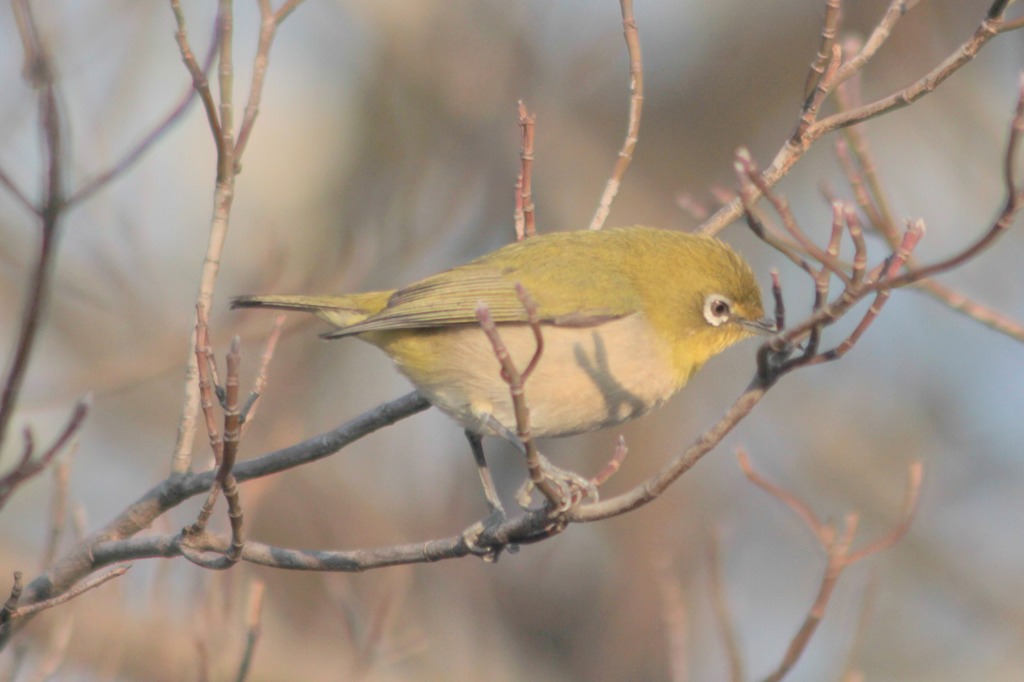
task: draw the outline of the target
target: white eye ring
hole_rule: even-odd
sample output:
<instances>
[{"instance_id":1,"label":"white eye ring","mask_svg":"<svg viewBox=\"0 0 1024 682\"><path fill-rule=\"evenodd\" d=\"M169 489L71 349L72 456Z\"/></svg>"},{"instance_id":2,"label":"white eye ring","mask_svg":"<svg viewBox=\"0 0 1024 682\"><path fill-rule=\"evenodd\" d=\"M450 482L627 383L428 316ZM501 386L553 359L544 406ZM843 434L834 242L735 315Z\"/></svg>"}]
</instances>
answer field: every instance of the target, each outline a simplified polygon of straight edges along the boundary
<instances>
[{"instance_id":1,"label":"white eye ring","mask_svg":"<svg viewBox=\"0 0 1024 682\"><path fill-rule=\"evenodd\" d=\"M707 296L704 303L703 310L703 315L706 321L712 326L717 327L729 321L732 313L732 301L724 295L715 293Z\"/></svg>"}]
</instances>

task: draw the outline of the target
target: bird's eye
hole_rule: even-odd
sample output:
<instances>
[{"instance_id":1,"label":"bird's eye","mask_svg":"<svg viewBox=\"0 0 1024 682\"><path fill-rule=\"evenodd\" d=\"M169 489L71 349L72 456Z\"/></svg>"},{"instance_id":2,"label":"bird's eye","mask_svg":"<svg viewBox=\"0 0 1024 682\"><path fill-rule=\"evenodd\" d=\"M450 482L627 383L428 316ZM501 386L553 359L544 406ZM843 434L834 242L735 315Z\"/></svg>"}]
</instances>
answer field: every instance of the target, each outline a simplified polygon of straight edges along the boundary
<instances>
[{"instance_id":1,"label":"bird's eye","mask_svg":"<svg viewBox=\"0 0 1024 682\"><path fill-rule=\"evenodd\" d=\"M717 327L728 321L731 314L731 303L730 299L721 294L711 294L705 300L703 310L703 314L706 321L711 325Z\"/></svg>"}]
</instances>

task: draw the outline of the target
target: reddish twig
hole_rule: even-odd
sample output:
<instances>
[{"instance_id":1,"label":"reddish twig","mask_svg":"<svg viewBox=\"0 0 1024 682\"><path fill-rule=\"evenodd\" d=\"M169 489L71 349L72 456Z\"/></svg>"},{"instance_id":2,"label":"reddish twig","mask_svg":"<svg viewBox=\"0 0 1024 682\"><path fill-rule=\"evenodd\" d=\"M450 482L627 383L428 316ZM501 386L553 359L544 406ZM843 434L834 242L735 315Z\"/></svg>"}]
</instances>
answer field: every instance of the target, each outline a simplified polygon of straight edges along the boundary
<instances>
[{"instance_id":1,"label":"reddish twig","mask_svg":"<svg viewBox=\"0 0 1024 682\"><path fill-rule=\"evenodd\" d=\"M678 682L688 679L688 672L691 666L689 622L686 605L686 596L679 579L675 574L672 563L668 558L655 561L653 568L660 598L660 609L665 631L669 666L671 673L669 679Z\"/></svg>"},{"instance_id":2,"label":"reddish twig","mask_svg":"<svg viewBox=\"0 0 1024 682\"><path fill-rule=\"evenodd\" d=\"M255 418L258 404L258 399L262 396L267 384L269 364L274 354L283 329L285 315L277 315L267 339L260 361L260 365L257 376L252 389L241 411L240 417L242 422L243 430L250 421Z\"/></svg>"},{"instance_id":3,"label":"reddish twig","mask_svg":"<svg viewBox=\"0 0 1024 682\"><path fill-rule=\"evenodd\" d=\"M817 53L811 64L805 81L804 92L805 106L806 110L813 94L824 76L826 68L833 53L832 48L838 33L838 28L840 17L840 0L826 0L826 9L821 31L821 42Z\"/></svg>"},{"instance_id":4,"label":"reddish twig","mask_svg":"<svg viewBox=\"0 0 1024 682\"><path fill-rule=\"evenodd\" d=\"M774 315L776 330L781 330L785 328L785 306L783 298L779 271L773 268L770 273L772 281L772 285L771 289L774 303Z\"/></svg>"},{"instance_id":5,"label":"reddish twig","mask_svg":"<svg viewBox=\"0 0 1024 682\"><path fill-rule=\"evenodd\" d=\"M515 198L515 225L517 240L521 240L535 235L536 231L535 222L535 209L532 192L532 166L534 158L534 138L536 117L528 112L521 99L518 103L518 114L521 131L521 170L517 178Z\"/></svg>"},{"instance_id":6,"label":"reddish twig","mask_svg":"<svg viewBox=\"0 0 1024 682\"><path fill-rule=\"evenodd\" d=\"M814 88L806 99L791 139L794 144L798 144L803 138L806 132L817 119L821 106L834 88L838 71L842 60L842 48L838 45L832 44L830 48L830 54L823 74L817 81Z\"/></svg>"},{"instance_id":7,"label":"reddish twig","mask_svg":"<svg viewBox=\"0 0 1024 682\"><path fill-rule=\"evenodd\" d=\"M815 274L813 269L800 252L800 246L779 232L771 222L766 220L756 211L755 202L761 194L750 178L751 172L754 168L752 159L745 148L737 150L734 166L739 185L738 195L748 226L755 235L770 246L784 255L792 262L806 272L813 278Z\"/></svg>"},{"instance_id":8,"label":"reddish twig","mask_svg":"<svg viewBox=\"0 0 1024 682\"><path fill-rule=\"evenodd\" d=\"M804 252L808 254L830 272L838 277L845 283L849 283L849 277L840 262L818 247L798 226L787 201L781 196L771 191L771 187L765 181L749 153L746 149L740 149L736 155L737 162L740 166L748 179L757 189L762 196L771 203L786 230Z\"/></svg>"},{"instance_id":9,"label":"reddish twig","mask_svg":"<svg viewBox=\"0 0 1024 682\"><path fill-rule=\"evenodd\" d=\"M68 207L85 201L90 198L98 191L131 169L182 117L194 101L198 90L191 84L179 99L177 103L160 122L151 128L149 132L122 158L81 186L68 197L67 202ZM215 27L209 48L201 68L203 74L208 73L217 51L220 34L219 27Z\"/></svg>"},{"instance_id":10,"label":"reddish twig","mask_svg":"<svg viewBox=\"0 0 1024 682\"><path fill-rule=\"evenodd\" d=\"M234 467L240 442L242 422L249 416L266 384L268 367L279 337L283 320L282 316L277 316L261 358L259 373L244 408L240 407L239 385L240 381L240 340L236 335L227 356L227 372L223 390L215 384L216 379L211 377L214 365L213 354L209 346L209 332L205 311L197 306L196 344L197 366L199 377L200 400L206 422L217 470L206 499L195 521L183 531L183 537L191 544L195 538L204 534L220 491L224 493L228 508L228 516L232 533L232 542L224 562L206 560L189 551L184 552L186 557L208 567L225 568L237 562L241 556L244 544L243 529L243 516L237 482L232 472ZM224 415L223 438L218 434L213 407L213 395L215 391L221 396Z\"/></svg>"},{"instance_id":11,"label":"reddish twig","mask_svg":"<svg viewBox=\"0 0 1024 682\"><path fill-rule=\"evenodd\" d=\"M905 535L913 518L919 500L923 471L922 463L917 461L910 464L906 495L899 523L888 533L874 542L857 551L851 551L859 520L858 514L853 513L847 514L840 530L834 524L822 522L806 504L795 495L768 481L753 469L746 454L739 450L738 455L741 467L748 479L793 510L813 533L826 555L827 561L817 595L802 624L793 638L780 664L765 680L771 682L781 680L794 666L806 648L822 620L835 587L844 570L852 564L891 547Z\"/></svg>"},{"instance_id":12,"label":"reddish twig","mask_svg":"<svg viewBox=\"0 0 1024 682\"><path fill-rule=\"evenodd\" d=\"M708 538L708 562L710 575L712 604L717 629L727 656L730 682L742 682L745 678L743 659L735 626L729 606L721 558L721 545L718 533L713 529Z\"/></svg>"},{"instance_id":13,"label":"reddish twig","mask_svg":"<svg viewBox=\"0 0 1024 682\"><path fill-rule=\"evenodd\" d=\"M885 238L894 249L899 242L899 233L895 226L889 206L890 202L879 179L876 164L861 125L844 128L844 137L836 141L836 154L859 207L869 219L871 226ZM923 279L916 283L916 287L950 308L994 330L1024 342L1024 324L933 279ZM837 102L842 110L848 110L856 106L859 101L856 95L855 79L851 79L837 90ZM1004 180L1009 188L1015 185L1012 174L1013 164L1008 153L1004 173ZM1018 145L1012 132L1007 149L1013 149ZM911 271L920 266L913 258L906 263ZM1005 178L1007 169L1011 170L1010 179ZM851 238L855 234L851 228Z\"/></svg>"},{"instance_id":14,"label":"reddish twig","mask_svg":"<svg viewBox=\"0 0 1024 682\"><path fill-rule=\"evenodd\" d=\"M797 142L789 138L776 154L772 162L760 175L767 186L776 185L802 157L813 144L823 136L911 104L934 90L953 74L972 60L993 37L1012 28L1021 28L1022 22L1006 22L1001 10L987 13L973 34L944 60L912 85L873 102L822 119L805 128L803 137ZM900 18L916 3L905 0L891 0L889 6L858 54L845 61L839 68L834 79L833 86L838 86L859 72L885 42ZM739 217L744 209L738 197L721 208L701 226L700 231L706 234L716 234Z\"/></svg>"},{"instance_id":15,"label":"reddish twig","mask_svg":"<svg viewBox=\"0 0 1024 682\"><path fill-rule=\"evenodd\" d=\"M600 487L619 471L622 463L628 454L629 450L626 444L624 436L620 435L617 440L615 449L612 457L598 473L591 480L594 486Z\"/></svg>"},{"instance_id":16,"label":"reddish twig","mask_svg":"<svg viewBox=\"0 0 1024 682\"><path fill-rule=\"evenodd\" d=\"M196 59L188 40L188 36L184 14L180 4L180 0L170 0L170 4L176 20L178 30L175 35L183 61L192 79L193 89L200 97L217 150L218 158L223 154L222 147L223 143L220 121L218 117L217 108L206 75L206 69L202 68ZM215 45L223 50L226 36L223 30L223 19L218 16Z\"/></svg>"},{"instance_id":17,"label":"reddish twig","mask_svg":"<svg viewBox=\"0 0 1024 682\"><path fill-rule=\"evenodd\" d=\"M630 65L630 85L631 95L627 133L611 175L600 198L599 205L591 222L590 229L601 229L610 211L611 204L618 192L623 177L631 162L638 138L644 95L643 64L638 29L633 10L633 0L620 0L621 11L623 19L624 34Z\"/></svg>"},{"instance_id":18,"label":"reddish twig","mask_svg":"<svg viewBox=\"0 0 1024 682\"><path fill-rule=\"evenodd\" d=\"M530 326L537 342L535 351L527 367L523 372L519 371L502 339L488 307L483 302L477 303L476 314L479 324L490 342L501 367L502 376L508 385L514 408L518 437L525 449L527 466L532 484L544 495L552 509L562 510L566 503L559 488L545 476L540 455L531 432L529 407L525 395L525 382L539 360L543 350L542 335L535 305L522 287L517 287L517 292L528 314Z\"/></svg>"},{"instance_id":19,"label":"reddish twig","mask_svg":"<svg viewBox=\"0 0 1024 682\"><path fill-rule=\"evenodd\" d=\"M24 430L25 445L17 465L0 478L0 509L2 509L15 490L25 482L47 468L53 460L67 445L77 433L84 422L92 402L92 394L87 394L76 405L63 429L51 445L44 452L36 454L34 440L29 429Z\"/></svg>"},{"instance_id":20,"label":"reddish twig","mask_svg":"<svg viewBox=\"0 0 1024 682\"><path fill-rule=\"evenodd\" d=\"M178 0L170 0L178 27L177 40L182 57L204 106L217 151L217 173L209 237L197 295L197 306L210 310L229 224L234 195L234 179L241 169L240 162L257 118L271 48L278 26L297 6L300 2L289 0L276 12L272 11L268 0L261 0L261 27L248 100L237 142L234 136L233 63L232 49L233 27L232 2L221 0L218 11L219 43L218 62L219 106L214 100L208 83L189 46L184 16ZM190 340L185 378L183 405L171 467L173 472L182 473L189 470L200 400L193 336Z\"/></svg>"},{"instance_id":21,"label":"reddish twig","mask_svg":"<svg viewBox=\"0 0 1024 682\"><path fill-rule=\"evenodd\" d=\"M233 172L237 175L241 170L240 163L259 112L259 108L269 63L270 52L277 30L281 24L303 0L288 0L276 12L272 10L270 0L259 0L261 20L256 54L254 60L249 94L233 155L234 167Z\"/></svg>"}]
</instances>

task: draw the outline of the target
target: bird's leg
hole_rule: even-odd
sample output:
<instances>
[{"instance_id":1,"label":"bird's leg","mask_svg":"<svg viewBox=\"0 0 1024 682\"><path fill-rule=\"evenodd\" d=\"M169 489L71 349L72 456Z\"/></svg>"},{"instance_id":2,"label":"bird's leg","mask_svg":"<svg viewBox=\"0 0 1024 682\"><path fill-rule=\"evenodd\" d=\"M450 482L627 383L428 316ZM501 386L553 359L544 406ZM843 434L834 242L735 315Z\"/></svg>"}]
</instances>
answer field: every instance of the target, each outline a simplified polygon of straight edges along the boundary
<instances>
[{"instance_id":1,"label":"bird's leg","mask_svg":"<svg viewBox=\"0 0 1024 682\"><path fill-rule=\"evenodd\" d=\"M558 486L562 493L562 508L557 511L564 511L586 498L598 501L598 488L591 480L576 473L553 465L546 457L538 453L542 472L545 478ZM489 414L480 414L479 418L481 427L513 444L521 454L526 455L526 447L517 434ZM527 479L516 494L515 498L522 508L528 508L534 488L533 482ZM481 478L484 482L485 493L488 489L489 473L484 462L481 468ZM483 459L482 447L478 441L473 451L479 466ZM473 447L471 432L466 432ZM491 491L495 490L491 482ZM476 448L480 448L478 456ZM491 500L491 492L487 498Z\"/></svg>"},{"instance_id":2,"label":"bird's leg","mask_svg":"<svg viewBox=\"0 0 1024 682\"><path fill-rule=\"evenodd\" d=\"M490 511L486 526L496 525L506 519L506 514L499 497L485 458L482 443L482 439L478 434L466 429L465 434L470 445L489 507Z\"/></svg>"},{"instance_id":3,"label":"bird's leg","mask_svg":"<svg viewBox=\"0 0 1024 682\"><path fill-rule=\"evenodd\" d=\"M470 551L479 556L487 562L496 562L503 548L515 552L515 546L495 545L497 546L479 545L479 539L482 534L495 529L508 518L502 505L485 459L481 436L466 428L465 434L477 465L478 471L487 501L491 511L487 517L471 526L463 532L463 536Z\"/></svg>"}]
</instances>

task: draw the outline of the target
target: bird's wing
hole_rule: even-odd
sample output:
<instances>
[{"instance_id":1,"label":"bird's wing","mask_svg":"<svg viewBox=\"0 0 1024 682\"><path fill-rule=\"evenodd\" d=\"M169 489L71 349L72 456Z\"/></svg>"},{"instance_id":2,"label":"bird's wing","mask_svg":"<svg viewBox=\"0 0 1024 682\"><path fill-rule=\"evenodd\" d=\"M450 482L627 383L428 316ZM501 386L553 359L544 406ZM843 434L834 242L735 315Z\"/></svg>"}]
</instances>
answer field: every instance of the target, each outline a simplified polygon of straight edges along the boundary
<instances>
[{"instance_id":1,"label":"bird's wing","mask_svg":"<svg viewBox=\"0 0 1024 682\"><path fill-rule=\"evenodd\" d=\"M421 280L395 292L384 309L360 322L327 335L333 337L376 331L438 327L466 324L478 324L477 308L480 303L486 305L495 323L524 323L528 321L528 314L516 291L515 283L520 282L536 303L540 322L562 326L590 326L636 312L636 308L623 296L613 297L610 306L595 308L581 305L575 296L552 296L546 282L516 268L498 269L485 263L473 263L449 270Z\"/></svg>"}]
</instances>

